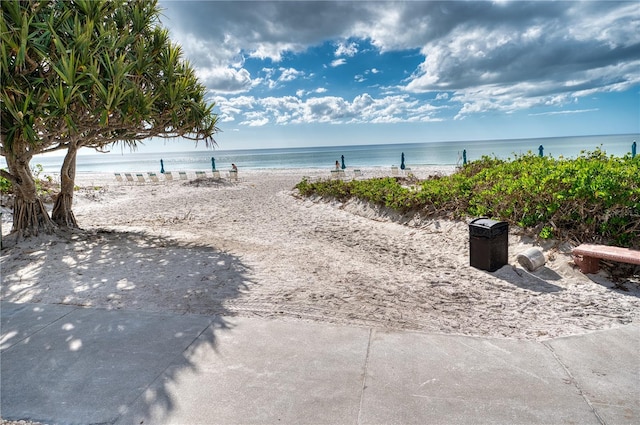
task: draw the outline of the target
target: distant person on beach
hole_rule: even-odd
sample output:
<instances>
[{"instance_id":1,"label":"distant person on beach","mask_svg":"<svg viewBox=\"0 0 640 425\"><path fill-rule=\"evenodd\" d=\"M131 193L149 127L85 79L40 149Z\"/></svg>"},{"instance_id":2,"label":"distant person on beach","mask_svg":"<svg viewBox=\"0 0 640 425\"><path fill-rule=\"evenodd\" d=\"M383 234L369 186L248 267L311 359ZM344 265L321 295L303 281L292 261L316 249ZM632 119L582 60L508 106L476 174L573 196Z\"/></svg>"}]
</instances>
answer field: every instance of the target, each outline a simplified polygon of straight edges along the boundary
<instances>
[{"instance_id":1,"label":"distant person on beach","mask_svg":"<svg viewBox=\"0 0 640 425\"><path fill-rule=\"evenodd\" d=\"M336 160L335 165L336 170L340 169L340 165L338 160Z\"/></svg>"},{"instance_id":2,"label":"distant person on beach","mask_svg":"<svg viewBox=\"0 0 640 425\"><path fill-rule=\"evenodd\" d=\"M237 172L238 170L237 166L233 163L231 164L232 170Z\"/></svg>"}]
</instances>

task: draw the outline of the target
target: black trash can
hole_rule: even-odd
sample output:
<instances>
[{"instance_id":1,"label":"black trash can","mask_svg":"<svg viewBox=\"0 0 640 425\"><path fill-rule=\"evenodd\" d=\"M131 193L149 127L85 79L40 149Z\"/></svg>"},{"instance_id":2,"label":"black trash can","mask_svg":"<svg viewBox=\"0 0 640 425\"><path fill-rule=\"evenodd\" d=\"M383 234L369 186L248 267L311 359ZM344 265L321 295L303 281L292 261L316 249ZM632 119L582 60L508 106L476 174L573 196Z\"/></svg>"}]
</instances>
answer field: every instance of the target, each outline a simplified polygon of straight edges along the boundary
<instances>
[{"instance_id":1,"label":"black trash can","mask_svg":"<svg viewBox=\"0 0 640 425\"><path fill-rule=\"evenodd\" d=\"M479 269L492 272L497 270L508 263L508 223L496 221L486 218L476 218L469 224L470 248L470 265Z\"/></svg>"}]
</instances>

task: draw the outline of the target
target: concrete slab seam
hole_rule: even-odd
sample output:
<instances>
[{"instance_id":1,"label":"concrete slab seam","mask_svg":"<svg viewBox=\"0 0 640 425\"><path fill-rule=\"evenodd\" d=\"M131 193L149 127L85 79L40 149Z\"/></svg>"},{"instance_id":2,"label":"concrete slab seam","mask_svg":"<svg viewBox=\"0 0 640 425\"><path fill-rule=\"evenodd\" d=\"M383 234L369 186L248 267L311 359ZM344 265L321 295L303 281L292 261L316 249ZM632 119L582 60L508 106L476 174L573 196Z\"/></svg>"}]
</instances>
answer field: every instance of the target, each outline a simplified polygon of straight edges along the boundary
<instances>
[{"instance_id":1,"label":"concrete slab seam","mask_svg":"<svg viewBox=\"0 0 640 425\"><path fill-rule=\"evenodd\" d=\"M577 380L570 371L568 367L564 364L555 351L551 345L545 342L540 343L551 353L554 358L563 369L569 378L574 387L577 389L580 395L587 404L595 416L602 425L607 425L605 420L600 416L597 410L585 394L585 391L582 389Z\"/></svg>"},{"instance_id":2,"label":"concrete slab seam","mask_svg":"<svg viewBox=\"0 0 640 425\"><path fill-rule=\"evenodd\" d=\"M20 343L25 340L31 337L48 328L66 317L71 314L79 310L82 307L75 307L65 314L59 317L47 324L36 330L32 334L26 335L21 339L14 342L11 346L7 347L5 351L11 350Z\"/></svg>"},{"instance_id":3,"label":"concrete slab seam","mask_svg":"<svg viewBox=\"0 0 640 425\"><path fill-rule=\"evenodd\" d=\"M366 353L363 371L362 388L361 387L360 403L358 411L357 424L361 424L361 416L363 409L364 399L364 395L366 387L366 384L368 369L369 360L373 334L374 331L373 328L369 328L369 333Z\"/></svg>"},{"instance_id":4,"label":"concrete slab seam","mask_svg":"<svg viewBox=\"0 0 640 425\"><path fill-rule=\"evenodd\" d=\"M510 368L517 370L519 372L541 381L548 385L548 381L534 373L530 371L507 362L503 359L495 355L483 350L478 349L460 340L458 343L465 347L469 350L474 351L478 353L483 356L489 357L506 365Z\"/></svg>"},{"instance_id":5,"label":"concrete slab seam","mask_svg":"<svg viewBox=\"0 0 640 425\"><path fill-rule=\"evenodd\" d=\"M154 378L150 380L147 386L141 390L139 394L130 402L124 411L117 415L112 423L117 423L127 412L131 407L135 405L140 398L151 388L152 388L158 379L162 378L165 374L168 369L175 365L175 358L165 366ZM184 355L190 348L200 337L205 331L214 325L214 323L210 321L208 325L203 328L184 349L180 354Z\"/></svg>"}]
</instances>

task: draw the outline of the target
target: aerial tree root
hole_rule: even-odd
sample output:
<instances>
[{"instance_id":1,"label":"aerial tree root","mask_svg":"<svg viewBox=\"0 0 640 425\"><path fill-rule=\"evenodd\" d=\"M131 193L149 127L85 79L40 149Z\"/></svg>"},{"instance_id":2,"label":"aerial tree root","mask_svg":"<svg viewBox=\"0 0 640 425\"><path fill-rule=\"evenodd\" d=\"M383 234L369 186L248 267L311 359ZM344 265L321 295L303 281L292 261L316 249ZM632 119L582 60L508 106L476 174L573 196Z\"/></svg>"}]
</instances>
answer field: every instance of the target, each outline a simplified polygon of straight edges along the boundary
<instances>
[{"instance_id":1,"label":"aerial tree root","mask_svg":"<svg viewBox=\"0 0 640 425\"><path fill-rule=\"evenodd\" d=\"M37 199L31 203L19 198L14 199L14 216L13 231L17 231L22 237L36 236L41 232L47 234L53 233L56 226L50 218L42 201Z\"/></svg>"}]
</instances>

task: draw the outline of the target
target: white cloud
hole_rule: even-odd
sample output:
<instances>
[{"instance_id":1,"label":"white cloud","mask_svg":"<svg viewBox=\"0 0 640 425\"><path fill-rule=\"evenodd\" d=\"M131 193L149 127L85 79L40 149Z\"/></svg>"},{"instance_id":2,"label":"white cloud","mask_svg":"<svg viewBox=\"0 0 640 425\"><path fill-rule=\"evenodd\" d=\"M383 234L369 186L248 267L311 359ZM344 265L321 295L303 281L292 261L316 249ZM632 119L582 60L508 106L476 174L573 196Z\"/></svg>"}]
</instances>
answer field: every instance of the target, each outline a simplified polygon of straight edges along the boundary
<instances>
[{"instance_id":1,"label":"white cloud","mask_svg":"<svg viewBox=\"0 0 640 425\"><path fill-rule=\"evenodd\" d=\"M219 68L196 68L196 75L211 91L219 93L236 93L249 91L256 82L252 80L250 74L246 69Z\"/></svg>"},{"instance_id":2,"label":"white cloud","mask_svg":"<svg viewBox=\"0 0 640 425\"><path fill-rule=\"evenodd\" d=\"M443 119L437 115L441 108L417 100L406 94L376 98L367 93L355 96L351 102L339 96L320 96L302 100L300 96L291 96L256 98L244 96L233 98L216 98L217 105L225 115L225 119L239 121L240 125L257 126L273 123L280 125L308 123L330 123L334 124L365 123L415 122L420 121L437 121Z\"/></svg>"},{"instance_id":3,"label":"white cloud","mask_svg":"<svg viewBox=\"0 0 640 425\"><path fill-rule=\"evenodd\" d=\"M461 118L466 114L494 111L510 112L535 106L565 104L573 98L585 96L595 92L621 91L640 83L640 59L632 57L633 46L640 38L637 34L621 36L619 28L631 25L634 19L640 19L640 8L614 6L601 16L595 9L603 8L603 3L568 3L550 5L521 18L508 22L497 22L492 26L485 24L489 17L478 16L476 21L462 21L443 37L427 41L421 50L425 59L404 87L408 92L419 93L445 90L456 93L452 100L463 102L457 118ZM508 9L532 7L529 3L503 5ZM546 14L548 18L542 24L539 17ZM515 26L520 20L521 28Z\"/></svg>"},{"instance_id":4,"label":"white cloud","mask_svg":"<svg viewBox=\"0 0 640 425\"><path fill-rule=\"evenodd\" d=\"M249 112L245 113L245 120L239 124L244 125L251 127L256 127L263 126L269 123L269 119L261 113L257 112Z\"/></svg>"},{"instance_id":5,"label":"white cloud","mask_svg":"<svg viewBox=\"0 0 640 425\"><path fill-rule=\"evenodd\" d=\"M263 126L269 123L269 120L266 118L262 118L258 119L245 121L240 124L243 124L252 127L258 127Z\"/></svg>"},{"instance_id":6,"label":"white cloud","mask_svg":"<svg viewBox=\"0 0 640 425\"><path fill-rule=\"evenodd\" d=\"M336 49L335 54L336 57L344 56L351 57L355 56L358 52L358 45L354 42L348 43L350 44L339 43Z\"/></svg>"},{"instance_id":7,"label":"white cloud","mask_svg":"<svg viewBox=\"0 0 640 425\"><path fill-rule=\"evenodd\" d=\"M265 85L270 89L275 89L273 88L279 87L286 83L296 80L296 79L304 77L305 73L294 68L285 68L281 67L276 70L272 68L263 68L262 71L265 75L262 79L257 79L254 81L254 85L261 83ZM279 71L280 75L276 77L276 75Z\"/></svg>"},{"instance_id":8,"label":"white cloud","mask_svg":"<svg viewBox=\"0 0 640 425\"><path fill-rule=\"evenodd\" d=\"M281 61L283 53L289 51L299 51L304 50L304 46L294 43L279 43L257 43L249 54L250 57L264 60L265 59L270 59L275 62Z\"/></svg>"},{"instance_id":9,"label":"white cloud","mask_svg":"<svg viewBox=\"0 0 640 425\"><path fill-rule=\"evenodd\" d=\"M320 87L313 90L308 90L300 89L296 91L296 96L299 97L299 98L309 94L320 94L325 93L329 90L323 87Z\"/></svg>"},{"instance_id":10,"label":"white cloud","mask_svg":"<svg viewBox=\"0 0 640 425\"><path fill-rule=\"evenodd\" d=\"M540 113L527 114L530 116L538 116L559 115L579 114L591 112L596 112L600 109L596 108L590 108L592 109L573 110L555 111Z\"/></svg>"},{"instance_id":11,"label":"white cloud","mask_svg":"<svg viewBox=\"0 0 640 425\"><path fill-rule=\"evenodd\" d=\"M166 8L163 24L170 26L172 37L182 45L186 56L194 63L203 82L215 93L244 93L261 84L274 88L280 83L311 77L314 73L303 74L293 68L281 68L280 78L274 71L263 79L253 78L246 68L246 58L269 59L275 63L282 61L285 54L302 54L310 48L328 42L334 43L332 68L346 64L346 59L355 64L363 43L371 43L381 53L411 49L420 53L424 61L415 69L405 69L409 78L403 81L381 83L388 87L400 87L408 94L419 98L421 93L437 93L436 100L449 99L448 105L459 104L457 118L488 111L510 112L536 106L562 106L582 97L605 92L623 91L640 84L640 59L638 55L640 10L636 2L593 1L589 2L536 2L524 1L502 2L323 2L252 2L249 8L245 2L186 2L176 3L162 0L160 5ZM280 121L290 122L307 119L360 120L362 116L348 109L349 101L337 102L326 97L321 104L294 108L296 112L279 117ZM403 118L389 106L387 119L423 120L405 108ZM366 75L380 73L380 67L374 67L356 76L355 82L363 82ZM378 102L389 97L381 86L374 98ZM296 94L310 91L295 86ZM381 109L375 109L381 114L372 119L385 119ZM242 115L229 112L224 119Z\"/></svg>"},{"instance_id":12,"label":"white cloud","mask_svg":"<svg viewBox=\"0 0 640 425\"><path fill-rule=\"evenodd\" d=\"M346 60L344 58L340 58L332 61L330 65L332 67L337 67L346 64Z\"/></svg>"},{"instance_id":13,"label":"white cloud","mask_svg":"<svg viewBox=\"0 0 640 425\"><path fill-rule=\"evenodd\" d=\"M279 82L285 82L292 81L303 76L304 76L304 72L297 70L293 68L280 68L281 74L279 78L278 79Z\"/></svg>"}]
</instances>

